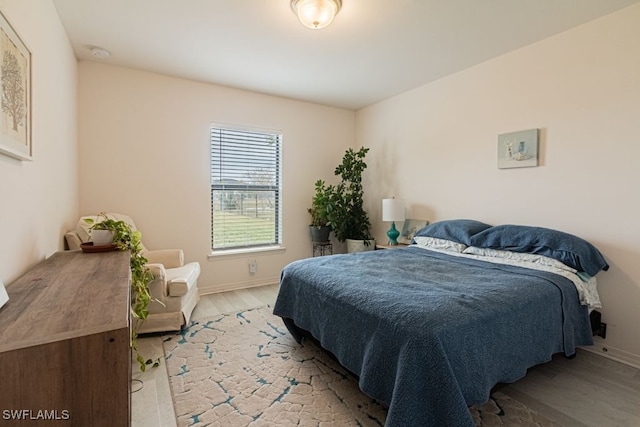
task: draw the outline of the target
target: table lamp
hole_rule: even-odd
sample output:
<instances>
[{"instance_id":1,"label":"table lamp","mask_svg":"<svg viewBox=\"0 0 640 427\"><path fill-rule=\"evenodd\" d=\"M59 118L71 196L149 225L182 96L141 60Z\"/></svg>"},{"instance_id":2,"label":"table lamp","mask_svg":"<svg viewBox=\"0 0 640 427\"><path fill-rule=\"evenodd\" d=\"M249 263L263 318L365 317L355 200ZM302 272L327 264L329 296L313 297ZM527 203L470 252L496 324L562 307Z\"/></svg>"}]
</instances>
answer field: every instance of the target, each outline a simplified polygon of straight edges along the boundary
<instances>
[{"instance_id":1,"label":"table lamp","mask_svg":"<svg viewBox=\"0 0 640 427\"><path fill-rule=\"evenodd\" d=\"M395 225L395 221L405 221L405 214L404 203L402 200L391 198L391 199L382 199L382 220L385 222L392 222L391 228L386 233L389 239L388 245L398 245L397 239L400 234Z\"/></svg>"}]
</instances>

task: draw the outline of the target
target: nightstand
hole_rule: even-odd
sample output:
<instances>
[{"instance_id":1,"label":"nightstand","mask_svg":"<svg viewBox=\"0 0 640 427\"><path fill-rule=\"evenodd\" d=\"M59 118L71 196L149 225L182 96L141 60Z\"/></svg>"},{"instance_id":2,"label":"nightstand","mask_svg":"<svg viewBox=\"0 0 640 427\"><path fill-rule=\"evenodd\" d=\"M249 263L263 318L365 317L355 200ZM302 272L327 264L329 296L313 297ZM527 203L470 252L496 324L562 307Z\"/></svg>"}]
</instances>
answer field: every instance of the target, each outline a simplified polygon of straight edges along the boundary
<instances>
[{"instance_id":1,"label":"nightstand","mask_svg":"<svg viewBox=\"0 0 640 427\"><path fill-rule=\"evenodd\" d=\"M395 249L404 248L408 246L408 244L400 243L398 243L398 245L378 244L375 245L375 249L377 250L386 249Z\"/></svg>"}]
</instances>

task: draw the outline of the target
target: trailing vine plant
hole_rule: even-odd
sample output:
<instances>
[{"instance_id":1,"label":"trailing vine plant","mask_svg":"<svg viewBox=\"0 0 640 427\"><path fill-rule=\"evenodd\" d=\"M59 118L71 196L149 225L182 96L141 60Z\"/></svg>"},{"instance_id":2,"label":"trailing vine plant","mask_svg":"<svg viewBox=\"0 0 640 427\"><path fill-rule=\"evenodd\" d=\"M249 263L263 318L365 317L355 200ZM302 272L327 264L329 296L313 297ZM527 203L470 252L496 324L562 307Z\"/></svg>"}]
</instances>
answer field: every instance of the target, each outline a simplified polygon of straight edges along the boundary
<instances>
[{"instance_id":1,"label":"trailing vine plant","mask_svg":"<svg viewBox=\"0 0 640 427\"><path fill-rule=\"evenodd\" d=\"M89 225L91 230L110 230L113 234L113 242L120 251L130 251L131 289L131 311L133 316L139 320L131 330L131 347L136 353L136 359L142 372L146 371L146 365L159 366L159 358L154 361L150 359L145 359L138 350L137 339L139 326L148 316L149 312L148 307L151 300L149 285L154 278L151 272L146 265L148 260L143 256L140 231L132 229L131 225L121 220L116 220L108 217L106 213L101 212L96 220L85 217L84 221Z\"/></svg>"}]
</instances>

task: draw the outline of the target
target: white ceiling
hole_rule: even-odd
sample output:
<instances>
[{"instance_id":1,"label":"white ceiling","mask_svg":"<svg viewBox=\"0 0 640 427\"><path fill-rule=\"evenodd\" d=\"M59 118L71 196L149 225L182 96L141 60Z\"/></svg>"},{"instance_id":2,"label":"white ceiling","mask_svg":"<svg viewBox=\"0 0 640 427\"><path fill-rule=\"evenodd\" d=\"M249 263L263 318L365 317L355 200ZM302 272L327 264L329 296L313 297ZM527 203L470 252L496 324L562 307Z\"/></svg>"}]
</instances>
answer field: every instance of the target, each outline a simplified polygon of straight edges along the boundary
<instances>
[{"instance_id":1,"label":"white ceiling","mask_svg":"<svg viewBox=\"0 0 640 427\"><path fill-rule=\"evenodd\" d=\"M300 24L290 8L290 0L53 0L77 57L82 60L93 60L89 48L97 45L111 52L111 56L100 62L333 106L356 110L545 38L640 1L636 0L343 0L343 7L330 27L320 30L310 30Z\"/></svg>"}]
</instances>

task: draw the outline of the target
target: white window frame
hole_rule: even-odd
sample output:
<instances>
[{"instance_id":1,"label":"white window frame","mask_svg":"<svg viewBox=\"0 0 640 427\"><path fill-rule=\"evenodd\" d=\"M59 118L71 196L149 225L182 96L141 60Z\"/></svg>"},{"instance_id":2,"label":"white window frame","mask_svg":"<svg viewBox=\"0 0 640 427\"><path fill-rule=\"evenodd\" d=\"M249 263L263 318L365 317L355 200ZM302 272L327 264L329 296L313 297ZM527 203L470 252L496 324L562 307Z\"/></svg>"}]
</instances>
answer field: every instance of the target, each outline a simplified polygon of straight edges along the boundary
<instances>
[{"instance_id":1,"label":"white window frame","mask_svg":"<svg viewBox=\"0 0 640 427\"><path fill-rule=\"evenodd\" d=\"M282 236L282 131L278 130L217 123L211 123L209 143L210 147L210 191L211 199L210 210L211 222L210 257L240 255L248 253L271 251L283 251ZM233 194L237 197L237 193L252 192L256 195L255 211L258 215L258 194L265 192L273 192L275 199L273 208L274 212L273 227L274 239L267 242L224 243L215 240L214 229L215 225L214 210L223 206L223 200L219 197L221 192L231 191L227 196ZM251 183L238 174L241 170L232 166L225 168L225 163L241 160L237 151L245 141L239 140L233 142L234 137L245 138L249 148L255 148L255 144L259 144L268 138L274 138L275 145L275 153L267 152L263 158L259 153L252 158L247 158L247 166L252 166L251 162L258 164L262 162L273 161L272 165L275 170L269 169L266 175L270 181L266 183ZM227 147L237 152L231 154L225 154L219 150L224 139L228 139ZM248 169L246 174L257 173L257 170ZM224 174L234 178L225 180ZM256 140L250 140L254 135Z\"/></svg>"}]
</instances>

